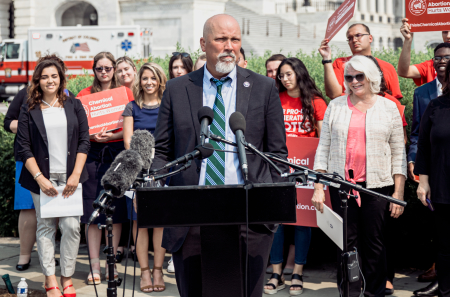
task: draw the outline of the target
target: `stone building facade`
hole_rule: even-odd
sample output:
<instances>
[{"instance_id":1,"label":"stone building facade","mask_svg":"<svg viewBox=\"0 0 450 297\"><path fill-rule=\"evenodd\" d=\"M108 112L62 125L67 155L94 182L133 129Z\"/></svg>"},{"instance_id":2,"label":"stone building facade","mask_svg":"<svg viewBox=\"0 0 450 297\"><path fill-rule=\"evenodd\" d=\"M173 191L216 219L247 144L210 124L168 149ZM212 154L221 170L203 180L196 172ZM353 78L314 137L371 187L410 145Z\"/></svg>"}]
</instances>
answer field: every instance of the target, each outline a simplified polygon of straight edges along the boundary
<instances>
[{"instance_id":1,"label":"stone building facade","mask_svg":"<svg viewBox=\"0 0 450 297\"><path fill-rule=\"evenodd\" d=\"M244 49L262 55L267 49L273 52L292 53L300 49L307 52L316 51L324 36L328 18L344 0L134 0L0 0L0 34L3 39L8 39L10 32L10 4L14 6L14 38L27 38L27 31L29 27L73 26L79 24L84 26L97 25L105 26L112 25L128 25L137 24L151 32L150 47L152 54L158 56L169 54L174 50L177 43L190 50L198 49L203 25L206 19L218 13L226 13L235 17L241 25ZM363 22L369 26L374 37L373 49L401 47L403 40L399 30L404 12L404 0L358 0L355 14L350 23ZM440 32L416 33L414 44L415 50L425 51L427 44L435 44L442 41ZM343 51L348 52L344 27L331 43Z\"/></svg>"}]
</instances>

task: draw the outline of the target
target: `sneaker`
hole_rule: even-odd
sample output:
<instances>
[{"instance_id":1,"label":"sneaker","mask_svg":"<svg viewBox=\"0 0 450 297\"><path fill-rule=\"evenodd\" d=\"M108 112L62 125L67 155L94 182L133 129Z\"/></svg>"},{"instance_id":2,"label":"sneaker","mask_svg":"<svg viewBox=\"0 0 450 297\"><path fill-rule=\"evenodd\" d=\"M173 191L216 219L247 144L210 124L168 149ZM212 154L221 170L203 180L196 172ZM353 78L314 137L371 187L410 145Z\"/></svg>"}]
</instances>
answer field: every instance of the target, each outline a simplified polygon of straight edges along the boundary
<instances>
[{"instance_id":1,"label":"sneaker","mask_svg":"<svg viewBox=\"0 0 450 297\"><path fill-rule=\"evenodd\" d=\"M168 261L168 265L167 272L170 273L175 273L174 262L173 264L173 260L172 258Z\"/></svg>"}]
</instances>

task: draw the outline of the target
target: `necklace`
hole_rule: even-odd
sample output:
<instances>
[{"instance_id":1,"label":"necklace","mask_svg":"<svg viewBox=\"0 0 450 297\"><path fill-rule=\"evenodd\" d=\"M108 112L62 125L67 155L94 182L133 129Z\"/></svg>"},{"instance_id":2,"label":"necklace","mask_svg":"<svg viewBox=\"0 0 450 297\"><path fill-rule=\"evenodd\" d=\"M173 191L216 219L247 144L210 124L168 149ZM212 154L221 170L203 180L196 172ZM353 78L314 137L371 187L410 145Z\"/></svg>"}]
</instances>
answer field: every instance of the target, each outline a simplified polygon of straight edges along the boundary
<instances>
[{"instance_id":1,"label":"necklace","mask_svg":"<svg viewBox=\"0 0 450 297\"><path fill-rule=\"evenodd\" d=\"M51 108L54 107L55 103L56 104L58 98L56 98L54 102L52 102L54 103L50 105L50 104L43 100L42 101L42 102Z\"/></svg>"}]
</instances>

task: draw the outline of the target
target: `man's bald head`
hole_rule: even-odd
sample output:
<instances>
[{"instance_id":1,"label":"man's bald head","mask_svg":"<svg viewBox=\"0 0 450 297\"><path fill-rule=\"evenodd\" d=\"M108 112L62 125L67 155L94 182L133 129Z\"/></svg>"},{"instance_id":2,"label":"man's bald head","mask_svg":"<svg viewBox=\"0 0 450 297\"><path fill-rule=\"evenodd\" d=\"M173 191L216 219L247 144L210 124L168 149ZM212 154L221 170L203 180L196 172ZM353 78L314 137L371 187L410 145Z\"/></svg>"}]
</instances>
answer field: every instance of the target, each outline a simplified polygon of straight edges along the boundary
<instances>
[{"instance_id":1,"label":"man's bald head","mask_svg":"<svg viewBox=\"0 0 450 297\"><path fill-rule=\"evenodd\" d=\"M203 52L205 52L207 59L206 66L208 70L214 77L218 79L225 76L233 70L239 57L239 51L241 47L241 34L238 22L231 16L224 14L219 14L210 18L205 22L203 36L200 40L200 44Z\"/></svg>"},{"instance_id":2,"label":"man's bald head","mask_svg":"<svg viewBox=\"0 0 450 297\"><path fill-rule=\"evenodd\" d=\"M222 26L224 27L235 26L240 29L239 24L235 18L229 15L225 14L219 14L211 17L205 22L203 30L203 38L207 39L209 34L213 32L216 28L217 29Z\"/></svg>"}]
</instances>

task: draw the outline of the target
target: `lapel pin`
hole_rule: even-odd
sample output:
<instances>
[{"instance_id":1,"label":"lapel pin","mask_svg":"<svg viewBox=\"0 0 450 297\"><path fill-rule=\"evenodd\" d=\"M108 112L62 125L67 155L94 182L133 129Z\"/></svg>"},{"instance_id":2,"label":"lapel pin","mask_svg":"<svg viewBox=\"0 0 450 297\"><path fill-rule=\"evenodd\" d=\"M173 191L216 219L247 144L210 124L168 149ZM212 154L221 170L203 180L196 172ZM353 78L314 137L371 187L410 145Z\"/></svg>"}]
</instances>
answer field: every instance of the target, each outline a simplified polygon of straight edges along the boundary
<instances>
[{"instance_id":1,"label":"lapel pin","mask_svg":"<svg viewBox=\"0 0 450 297\"><path fill-rule=\"evenodd\" d=\"M244 87L249 87L250 85L251 84L247 81L246 80L243 84Z\"/></svg>"}]
</instances>

